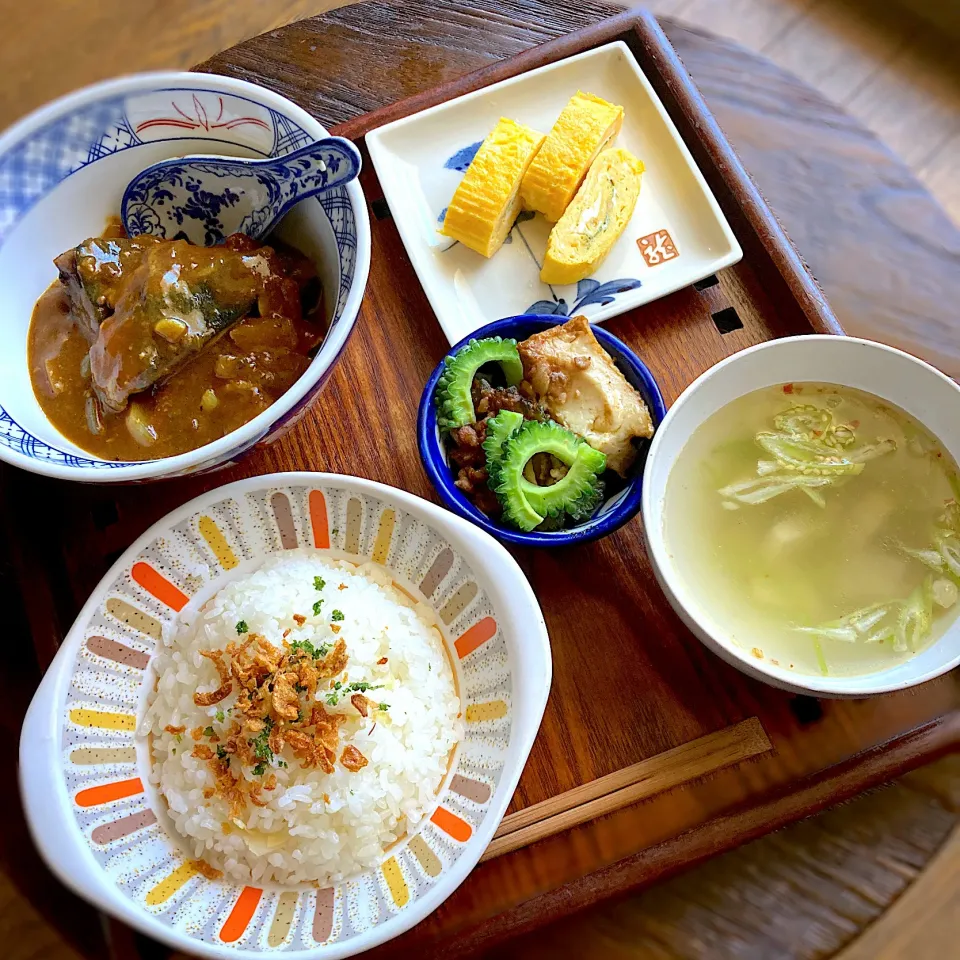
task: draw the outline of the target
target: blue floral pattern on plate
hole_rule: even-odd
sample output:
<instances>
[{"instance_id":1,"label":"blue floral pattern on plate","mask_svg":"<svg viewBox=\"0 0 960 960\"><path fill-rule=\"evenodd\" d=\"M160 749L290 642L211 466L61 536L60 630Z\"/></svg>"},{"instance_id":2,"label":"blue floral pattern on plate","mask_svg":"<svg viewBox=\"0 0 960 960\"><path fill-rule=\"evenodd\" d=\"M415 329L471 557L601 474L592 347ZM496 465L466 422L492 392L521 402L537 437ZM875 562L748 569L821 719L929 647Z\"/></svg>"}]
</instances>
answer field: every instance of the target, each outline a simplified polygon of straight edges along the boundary
<instances>
[{"instance_id":1,"label":"blue floral pattern on plate","mask_svg":"<svg viewBox=\"0 0 960 960\"><path fill-rule=\"evenodd\" d=\"M464 173L467 169L482 145L482 141L477 141L467 146L462 148L446 160L444 164L444 168Z\"/></svg>"},{"instance_id":2,"label":"blue floral pattern on plate","mask_svg":"<svg viewBox=\"0 0 960 960\"><path fill-rule=\"evenodd\" d=\"M63 180L90 165L123 150L141 148L147 141L141 140L126 112L126 98L113 95L80 106L31 132L0 157L0 245L30 209ZM331 324L332 331L343 312L356 268L357 234L353 210L344 186L317 197L331 225L340 255L340 287ZM23 428L7 411L0 407L0 444L29 458L68 466L108 470L129 465L125 462L96 460L52 447ZM269 113L273 129L271 156L287 155L315 139L289 117L270 108ZM167 88L170 94L223 96L219 90L195 88ZM168 136L151 136L149 143L200 136L193 127L187 133L172 129ZM218 129L210 139L245 146L239 138L230 139L229 129ZM246 99L232 94L235 99Z\"/></svg>"},{"instance_id":3,"label":"blue floral pattern on plate","mask_svg":"<svg viewBox=\"0 0 960 960\"><path fill-rule=\"evenodd\" d=\"M591 277L577 282L576 301L570 306L563 298L555 298L551 300L540 300L527 307L523 313L533 315L552 315L569 317L582 312L585 307L596 304L602 306L608 305L616 300L616 295L638 288L642 282L636 279L617 279L601 283Z\"/></svg>"}]
</instances>

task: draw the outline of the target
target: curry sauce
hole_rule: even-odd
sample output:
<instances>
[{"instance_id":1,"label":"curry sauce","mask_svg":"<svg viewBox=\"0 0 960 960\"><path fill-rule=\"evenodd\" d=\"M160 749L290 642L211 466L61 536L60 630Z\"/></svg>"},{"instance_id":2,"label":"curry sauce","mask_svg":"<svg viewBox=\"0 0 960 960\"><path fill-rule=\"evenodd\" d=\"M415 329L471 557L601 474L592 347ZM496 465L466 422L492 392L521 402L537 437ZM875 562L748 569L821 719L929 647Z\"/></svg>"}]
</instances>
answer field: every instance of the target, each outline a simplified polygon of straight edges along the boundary
<instances>
[{"instance_id":1,"label":"curry sauce","mask_svg":"<svg viewBox=\"0 0 960 960\"><path fill-rule=\"evenodd\" d=\"M305 371L325 332L317 305L319 285L312 263L296 251L264 246L238 234L220 247L202 248L179 241L104 236L87 241L56 259L61 277L37 300L28 334L28 362L35 395L47 418L68 440L94 455L107 460L142 461L174 456L207 444L242 426L281 397Z\"/></svg>"}]
</instances>

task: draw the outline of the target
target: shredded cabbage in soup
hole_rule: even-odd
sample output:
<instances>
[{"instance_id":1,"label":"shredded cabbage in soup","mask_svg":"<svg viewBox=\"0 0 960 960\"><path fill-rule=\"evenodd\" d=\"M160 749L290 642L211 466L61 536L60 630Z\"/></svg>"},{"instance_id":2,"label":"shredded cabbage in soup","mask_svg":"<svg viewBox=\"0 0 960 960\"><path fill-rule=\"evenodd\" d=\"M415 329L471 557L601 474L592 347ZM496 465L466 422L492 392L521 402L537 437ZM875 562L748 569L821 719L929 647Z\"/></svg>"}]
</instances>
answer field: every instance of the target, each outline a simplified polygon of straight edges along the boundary
<instances>
[{"instance_id":1,"label":"shredded cabbage in soup","mask_svg":"<svg viewBox=\"0 0 960 960\"><path fill-rule=\"evenodd\" d=\"M803 382L751 392L719 410L698 429L680 455L671 474L665 506L665 537L680 572L726 635L755 656L804 674L855 675L884 669L910 657L939 636L956 614L960 573L960 481L956 464L935 438L907 413L869 394L841 386Z\"/></svg>"}]
</instances>

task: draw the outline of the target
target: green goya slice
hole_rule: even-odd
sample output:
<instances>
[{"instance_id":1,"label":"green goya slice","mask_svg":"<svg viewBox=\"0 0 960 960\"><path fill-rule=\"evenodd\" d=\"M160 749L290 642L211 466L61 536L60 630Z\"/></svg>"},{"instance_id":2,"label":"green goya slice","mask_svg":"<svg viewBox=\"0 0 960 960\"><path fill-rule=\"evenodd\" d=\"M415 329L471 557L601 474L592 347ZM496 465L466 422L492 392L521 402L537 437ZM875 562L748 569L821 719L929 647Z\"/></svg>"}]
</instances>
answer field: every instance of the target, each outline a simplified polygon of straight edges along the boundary
<instances>
[{"instance_id":1,"label":"green goya slice","mask_svg":"<svg viewBox=\"0 0 960 960\"><path fill-rule=\"evenodd\" d=\"M569 431L553 422L526 421L503 443L501 460L487 463L490 475L489 484L501 503L505 520L525 531L534 530L547 516L556 517L563 513L581 517L587 504L595 505L599 476L606 467L606 456ZM549 453L567 466L567 474L553 485L539 486L523 478L523 470L527 462L538 453Z\"/></svg>"},{"instance_id":2,"label":"green goya slice","mask_svg":"<svg viewBox=\"0 0 960 960\"><path fill-rule=\"evenodd\" d=\"M483 444L483 448L486 455L488 464L498 461L502 458L502 448L504 443L524 422L524 417L519 413L513 411L503 410L493 417L486 420L486 437Z\"/></svg>"},{"instance_id":3,"label":"green goya slice","mask_svg":"<svg viewBox=\"0 0 960 960\"><path fill-rule=\"evenodd\" d=\"M444 431L452 430L477 421L471 394L474 376L483 364L495 362L499 364L508 385L515 386L523 379L523 368L515 340L496 337L477 340L471 340L455 354L446 358L443 372L438 380L435 395L438 425Z\"/></svg>"},{"instance_id":4,"label":"green goya slice","mask_svg":"<svg viewBox=\"0 0 960 960\"><path fill-rule=\"evenodd\" d=\"M584 496L574 504L566 508L566 513L570 520L575 524L583 523L592 518L597 511L604 502L606 497L606 485L602 479L597 479L592 493Z\"/></svg>"}]
</instances>

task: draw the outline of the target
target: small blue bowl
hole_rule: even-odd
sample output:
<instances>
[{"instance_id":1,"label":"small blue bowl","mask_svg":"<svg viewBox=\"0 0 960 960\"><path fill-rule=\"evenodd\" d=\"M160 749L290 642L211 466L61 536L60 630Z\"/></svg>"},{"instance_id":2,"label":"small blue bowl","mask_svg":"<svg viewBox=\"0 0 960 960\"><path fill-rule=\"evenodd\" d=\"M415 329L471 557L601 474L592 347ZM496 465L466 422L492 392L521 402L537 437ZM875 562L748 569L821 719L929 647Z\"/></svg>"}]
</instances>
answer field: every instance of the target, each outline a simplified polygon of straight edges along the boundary
<instances>
[{"instance_id":1,"label":"small blue bowl","mask_svg":"<svg viewBox=\"0 0 960 960\"><path fill-rule=\"evenodd\" d=\"M418 444L425 470L446 506L500 540L523 546L554 547L591 541L610 534L633 518L641 506L643 468L649 442L644 443L627 485L603 505L589 522L557 532L524 532L501 525L480 511L455 485L456 474L451 471L437 425L434 397L437 383L444 366L442 361L433 372L423 392L418 411ZM667 412L656 380L641 359L621 341L602 328L594 325L593 331L600 344L610 355L629 383L637 389L647 405L656 429ZM521 340L564 321L554 316L522 315L498 320L485 325L451 348L447 356L454 354L470 340L498 336Z\"/></svg>"}]
</instances>

